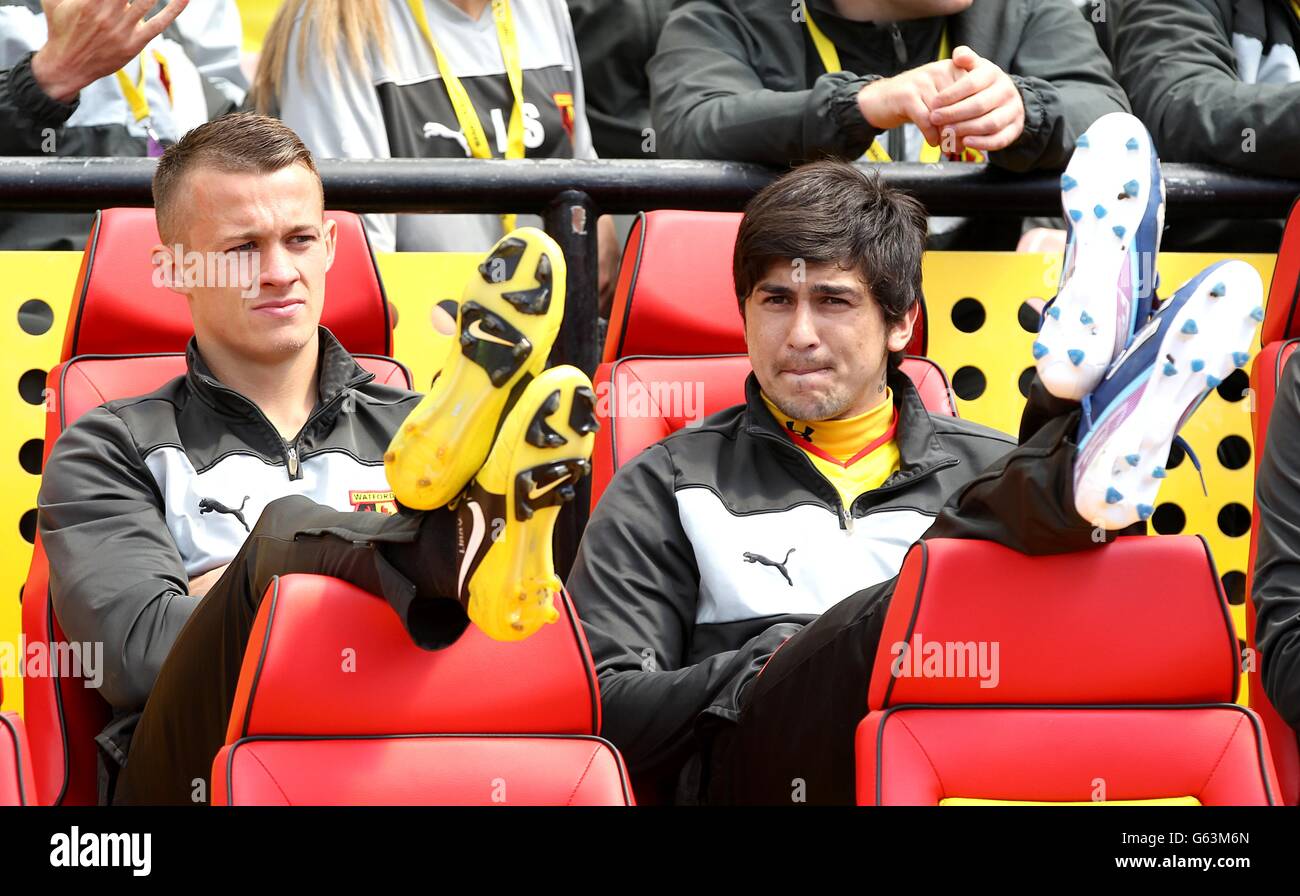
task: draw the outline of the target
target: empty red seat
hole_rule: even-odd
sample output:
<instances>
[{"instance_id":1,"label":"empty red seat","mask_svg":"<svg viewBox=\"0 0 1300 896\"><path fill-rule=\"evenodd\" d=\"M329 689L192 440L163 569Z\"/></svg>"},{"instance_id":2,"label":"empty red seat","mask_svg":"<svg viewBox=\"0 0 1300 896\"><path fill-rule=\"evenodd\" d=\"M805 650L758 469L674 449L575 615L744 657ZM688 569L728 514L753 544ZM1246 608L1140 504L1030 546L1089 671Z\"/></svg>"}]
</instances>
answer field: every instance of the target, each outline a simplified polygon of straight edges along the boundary
<instances>
[{"instance_id":1,"label":"empty red seat","mask_svg":"<svg viewBox=\"0 0 1300 896\"><path fill-rule=\"evenodd\" d=\"M869 712L857 730L858 802L863 805L939 805L965 802L1106 803L1169 801L1207 805L1275 805L1282 801L1262 725L1254 712L1233 703L1238 684L1237 644L1227 604L1205 542L1191 536L1128 537L1092 551L1034 558L985 541L938 539L917 543L906 558L884 625L869 696Z\"/></svg>"},{"instance_id":2,"label":"empty red seat","mask_svg":"<svg viewBox=\"0 0 1300 896\"><path fill-rule=\"evenodd\" d=\"M522 642L495 642L473 626L453 646L437 652L416 648L387 602L336 579L291 574L277 579L262 602L246 652L224 747L213 765L213 803L234 805L277 804L631 805L632 797L624 766L613 746L598 737L601 703L587 645L567 597L557 602L562 618Z\"/></svg>"},{"instance_id":3,"label":"empty red seat","mask_svg":"<svg viewBox=\"0 0 1300 896\"><path fill-rule=\"evenodd\" d=\"M185 298L154 285L149 248L159 241L152 209L107 209L98 215L87 245L65 334L62 362L49 372L44 455L47 459L59 434L84 412L108 401L151 392L185 371L184 348L193 331ZM97 749L94 739L111 717L109 705L80 679L69 677L29 677L24 679L24 713L31 742L37 797L41 804L94 804L97 799ZM360 219L351 213L329 212L339 227L335 262L327 278L323 322L380 382L410 388L409 372L386 355L391 351L391 327L388 308ZM28 644L64 642L49 596L47 561L38 535L24 592L23 628Z\"/></svg>"}]
</instances>

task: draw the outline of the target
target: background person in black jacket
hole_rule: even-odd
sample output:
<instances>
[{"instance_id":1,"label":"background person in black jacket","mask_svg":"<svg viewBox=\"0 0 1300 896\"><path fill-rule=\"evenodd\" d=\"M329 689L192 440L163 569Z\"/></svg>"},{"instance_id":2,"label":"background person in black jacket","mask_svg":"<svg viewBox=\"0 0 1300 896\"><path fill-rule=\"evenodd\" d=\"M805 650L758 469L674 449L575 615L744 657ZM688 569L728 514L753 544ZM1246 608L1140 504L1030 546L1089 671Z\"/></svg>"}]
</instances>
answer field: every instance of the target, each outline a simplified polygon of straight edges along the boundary
<instances>
[{"instance_id":1,"label":"background person in black jacket","mask_svg":"<svg viewBox=\"0 0 1300 896\"><path fill-rule=\"evenodd\" d=\"M1148 125L1164 161L1216 165L1251 174L1289 178L1300 177L1300 67L1296 49L1300 42L1300 6L1290 0L1124 0L1118 6L1114 34L1115 71L1132 101L1134 113ZM1275 252L1283 230L1281 220L1215 220L1172 220L1164 244L1169 249Z\"/></svg>"},{"instance_id":2,"label":"background person in black jacket","mask_svg":"<svg viewBox=\"0 0 1300 896\"><path fill-rule=\"evenodd\" d=\"M820 158L939 161L939 157L980 159L1012 171L1063 168L1079 134L1101 115L1130 108L1090 25L1069 0L807 0L807 6L782 0L689 0L673 9L649 67L653 118L661 156L759 162L782 166ZM931 223L932 247L1012 248L1020 235L1019 221L1000 227L962 227L959 220L937 219Z\"/></svg>"},{"instance_id":3,"label":"background person in black jacket","mask_svg":"<svg viewBox=\"0 0 1300 896\"><path fill-rule=\"evenodd\" d=\"M656 143L646 131L651 127L649 84L646 66L653 54L673 0L567 0L586 84L587 115L596 149L601 158L652 158L658 156Z\"/></svg>"},{"instance_id":4,"label":"background person in black jacket","mask_svg":"<svg viewBox=\"0 0 1300 896\"><path fill-rule=\"evenodd\" d=\"M670 157L727 159L783 164L827 156L858 158L880 134L907 120L932 135L943 125L952 125L958 137L982 135L973 145L990 151L991 162L1014 171L1063 167L1079 134L1103 113L1128 110L1128 104L1086 20L1068 0L998 1L983 0L810 0L806 18L800 8L782 0L742 3L736 0L687 0L672 11L649 67L653 113L663 155ZM810 17L836 48L843 71L827 71L806 19ZM934 98L960 78L970 83L948 93L942 105L951 107L976 96L938 119L925 120ZM945 30L950 48L966 46L973 52L966 61L936 66Z\"/></svg>"}]
</instances>

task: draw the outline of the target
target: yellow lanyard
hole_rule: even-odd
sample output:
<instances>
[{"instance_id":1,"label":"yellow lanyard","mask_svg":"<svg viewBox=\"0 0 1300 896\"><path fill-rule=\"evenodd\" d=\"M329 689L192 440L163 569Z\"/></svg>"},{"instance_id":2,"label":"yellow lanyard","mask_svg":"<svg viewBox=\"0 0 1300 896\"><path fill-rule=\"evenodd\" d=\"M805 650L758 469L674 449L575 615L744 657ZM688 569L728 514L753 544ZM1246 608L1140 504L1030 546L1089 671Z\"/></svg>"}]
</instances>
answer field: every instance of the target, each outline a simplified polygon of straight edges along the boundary
<instances>
[{"instance_id":1,"label":"yellow lanyard","mask_svg":"<svg viewBox=\"0 0 1300 896\"><path fill-rule=\"evenodd\" d=\"M802 9L805 23L826 72L838 72L843 70L837 49L834 44L815 23L805 0ZM872 142L865 155L869 160L877 162L888 162L893 161L878 139ZM927 143L921 149L920 162L939 162L942 158L940 148ZM946 25L941 37L937 60L950 59L951 51ZM961 157L963 161L984 161L984 154L977 150L966 149Z\"/></svg>"},{"instance_id":2,"label":"yellow lanyard","mask_svg":"<svg viewBox=\"0 0 1300 896\"><path fill-rule=\"evenodd\" d=\"M472 156L481 159L493 159L493 152L480 119L468 94L435 40L424 7L424 0L406 0L411 12L430 47L459 124ZM509 0L491 0L492 12L501 52L514 102L508 126L505 159L521 159L525 157L523 113L523 76L514 24ZM516 215L502 215L504 231L509 232L515 228Z\"/></svg>"},{"instance_id":3,"label":"yellow lanyard","mask_svg":"<svg viewBox=\"0 0 1300 896\"><path fill-rule=\"evenodd\" d=\"M152 125L151 116L151 109L146 92L146 53L142 52L139 58L139 77L137 83L133 83L123 68L115 73L118 84L136 122L145 122L145 129L151 142L149 155L161 154L161 142ZM168 76L168 66L165 56L157 51L153 51L152 55L155 62L159 65L164 83L170 95L170 80Z\"/></svg>"}]
</instances>

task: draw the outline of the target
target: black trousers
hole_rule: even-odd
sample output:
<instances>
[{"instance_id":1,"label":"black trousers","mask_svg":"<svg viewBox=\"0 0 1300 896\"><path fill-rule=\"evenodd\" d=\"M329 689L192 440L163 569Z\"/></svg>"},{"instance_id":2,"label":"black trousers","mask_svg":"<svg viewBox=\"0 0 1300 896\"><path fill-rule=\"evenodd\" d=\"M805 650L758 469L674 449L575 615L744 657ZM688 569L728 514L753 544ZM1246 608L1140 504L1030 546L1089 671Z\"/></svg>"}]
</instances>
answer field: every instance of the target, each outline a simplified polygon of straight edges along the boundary
<instances>
[{"instance_id":1,"label":"black trousers","mask_svg":"<svg viewBox=\"0 0 1300 896\"><path fill-rule=\"evenodd\" d=\"M120 804L196 805L209 802L212 760L223 745L247 643L264 593L275 575L313 573L344 579L389 601L416 643L431 650L452 643L469 623L458 600L437 596L455 594L456 557L453 514L444 508L424 514L340 512L297 495L270 502L226 571L196 607L165 659L130 741L126 765L117 773L111 801Z\"/></svg>"},{"instance_id":2,"label":"black trousers","mask_svg":"<svg viewBox=\"0 0 1300 896\"><path fill-rule=\"evenodd\" d=\"M699 781L691 784L704 802L722 804L853 804L855 800L854 731L866 713L870 678L895 579L862 590L836 604L789 639L742 694L740 718L733 723L710 716L698 732L703 746ZM1117 533L1100 532L1076 513L1073 497L1074 439L1080 415L1078 404L1051 397L1036 378L1022 419L1019 445L951 497L923 538L968 538L994 541L1026 554L1044 555L1089 550L1112 540ZM1142 523L1127 531L1146 531Z\"/></svg>"}]
</instances>

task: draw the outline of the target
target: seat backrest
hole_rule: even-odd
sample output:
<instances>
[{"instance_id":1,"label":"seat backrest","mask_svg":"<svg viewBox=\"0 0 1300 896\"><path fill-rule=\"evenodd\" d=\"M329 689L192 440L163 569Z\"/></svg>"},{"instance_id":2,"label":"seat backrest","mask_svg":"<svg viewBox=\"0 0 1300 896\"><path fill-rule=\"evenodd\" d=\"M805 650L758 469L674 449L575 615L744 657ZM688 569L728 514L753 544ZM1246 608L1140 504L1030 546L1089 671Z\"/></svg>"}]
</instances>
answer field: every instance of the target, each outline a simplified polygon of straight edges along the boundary
<instances>
[{"instance_id":1,"label":"seat backrest","mask_svg":"<svg viewBox=\"0 0 1300 896\"><path fill-rule=\"evenodd\" d=\"M65 332L61 361L88 354L133 354L183 351L194 330L185 298L158 284L149 249L160 242L152 208L113 208L98 212L84 253ZM334 263L325 280L326 297L321 322L352 352L385 356L392 354L392 326L388 305L360 216L351 212L328 212L325 216L336 223L338 230Z\"/></svg>"},{"instance_id":2,"label":"seat backrest","mask_svg":"<svg viewBox=\"0 0 1300 896\"><path fill-rule=\"evenodd\" d=\"M1208 804L1277 803L1277 783L1258 716L1232 703L1238 688L1237 645L1229 608L1205 541L1197 536L1124 537L1094 551L1031 557L986 541L934 539L917 543L905 559L885 620L871 680L868 715L858 731L859 800L868 804L939 802L943 798L1069 802L1182 799ZM1118 619L1137 639L1117 637Z\"/></svg>"},{"instance_id":3,"label":"seat backrest","mask_svg":"<svg viewBox=\"0 0 1300 896\"><path fill-rule=\"evenodd\" d=\"M733 251L742 213L659 210L639 215L630 232L621 263L602 361L607 362L635 355L692 355L745 353L743 322L738 309L732 272ZM907 353L922 356L927 350L924 301Z\"/></svg>"},{"instance_id":4,"label":"seat backrest","mask_svg":"<svg viewBox=\"0 0 1300 896\"><path fill-rule=\"evenodd\" d=\"M185 371L183 350L193 331L184 298L154 285L149 249L159 241L152 209L107 209L98 215L87 245L64 338L63 361L47 375L45 460L62 431L88 410L109 401L149 393ZM37 797L42 804L93 804L97 799L97 760L94 739L111 717L108 705L78 677L25 677L24 682L25 715L31 742ZM323 322L380 382L410 389L410 376L405 367L385 355L391 348L391 318L360 218L347 212L328 212L339 228L335 262L327 278ZM23 629L28 644L65 642L49 597L47 559L38 534L24 590Z\"/></svg>"},{"instance_id":5,"label":"seat backrest","mask_svg":"<svg viewBox=\"0 0 1300 896\"><path fill-rule=\"evenodd\" d=\"M276 578L262 602L248 643L259 647L246 653L227 732L227 746L213 770L233 802L240 784L236 755L251 742L262 762L248 762L246 771L257 788L270 776L289 802L349 799L408 802L490 802L490 780L501 775L529 801L563 801L579 780L592 790L587 797L623 804L630 799L618 755L599 738L600 704L595 674L584 635L566 595L558 598L559 620L522 642L495 642L474 626L444 651L427 651L415 646L386 602L349 584L321 576L290 575ZM304 767L324 767L339 757L373 756L381 750L386 769L378 772L388 785L343 775L341 785L303 774ZM600 784L591 782L583 771L598 759ZM473 773L492 767L491 756L506 764L484 779ZM404 776L395 764L409 762L421 785ZM555 783L567 782L570 789L560 796Z\"/></svg>"},{"instance_id":6,"label":"seat backrest","mask_svg":"<svg viewBox=\"0 0 1300 896\"><path fill-rule=\"evenodd\" d=\"M744 383L752 369L746 354L679 357L630 357L599 365L594 382L597 398L596 412L602 426L596 436L593 454L591 507L595 506L617 469L646 448L680 429L726 408L745 402ZM935 414L957 415L949 383L941 368L929 359L909 356L903 360L901 370L911 378L928 410Z\"/></svg>"},{"instance_id":7,"label":"seat backrest","mask_svg":"<svg viewBox=\"0 0 1300 896\"><path fill-rule=\"evenodd\" d=\"M555 734L598 735L600 727L599 693L586 641L566 596L556 601L560 619L521 642L495 642L472 624L452 646L433 652L416 647L387 602L341 580L320 576L291 575L276 578L261 605L248 643L259 647L246 653L227 730L227 742L258 735L322 736L424 734Z\"/></svg>"},{"instance_id":8,"label":"seat backrest","mask_svg":"<svg viewBox=\"0 0 1300 896\"><path fill-rule=\"evenodd\" d=\"M868 707L873 710L913 704L1055 704L1062 705L1231 703L1238 690L1237 643L1227 602L1206 543L1197 536L1123 537L1090 551L1033 557L987 541L930 538L913 545L904 562L888 610L873 671ZM992 685L986 676L908 674L919 668L929 644L981 644L998 657ZM1124 619L1124 629L1141 635L1139 642L1116 636L1117 619Z\"/></svg>"},{"instance_id":9,"label":"seat backrest","mask_svg":"<svg viewBox=\"0 0 1300 896\"><path fill-rule=\"evenodd\" d=\"M1260 520L1257 504L1253 504L1251 538L1245 601L1247 645L1254 660L1247 667L1249 705L1263 720L1278 775L1282 799L1288 805L1300 804L1300 737L1274 708L1265 692L1261 673L1262 663L1256 644L1256 609L1252 598ZM1267 343L1252 364L1250 379L1253 401L1254 468L1256 475L1267 444L1269 423L1283 370L1300 344L1300 336ZM1293 208L1292 218L1288 225L1288 234L1293 230L1300 232L1300 227L1291 227L1297 216ZM1300 256L1300 243L1295 250Z\"/></svg>"},{"instance_id":10,"label":"seat backrest","mask_svg":"<svg viewBox=\"0 0 1300 896\"><path fill-rule=\"evenodd\" d=\"M1265 318L1261 327L1260 336L1262 346L1300 336L1300 198L1291 207L1277 256L1265 309Z\"/></svg>"}]
</instances>

